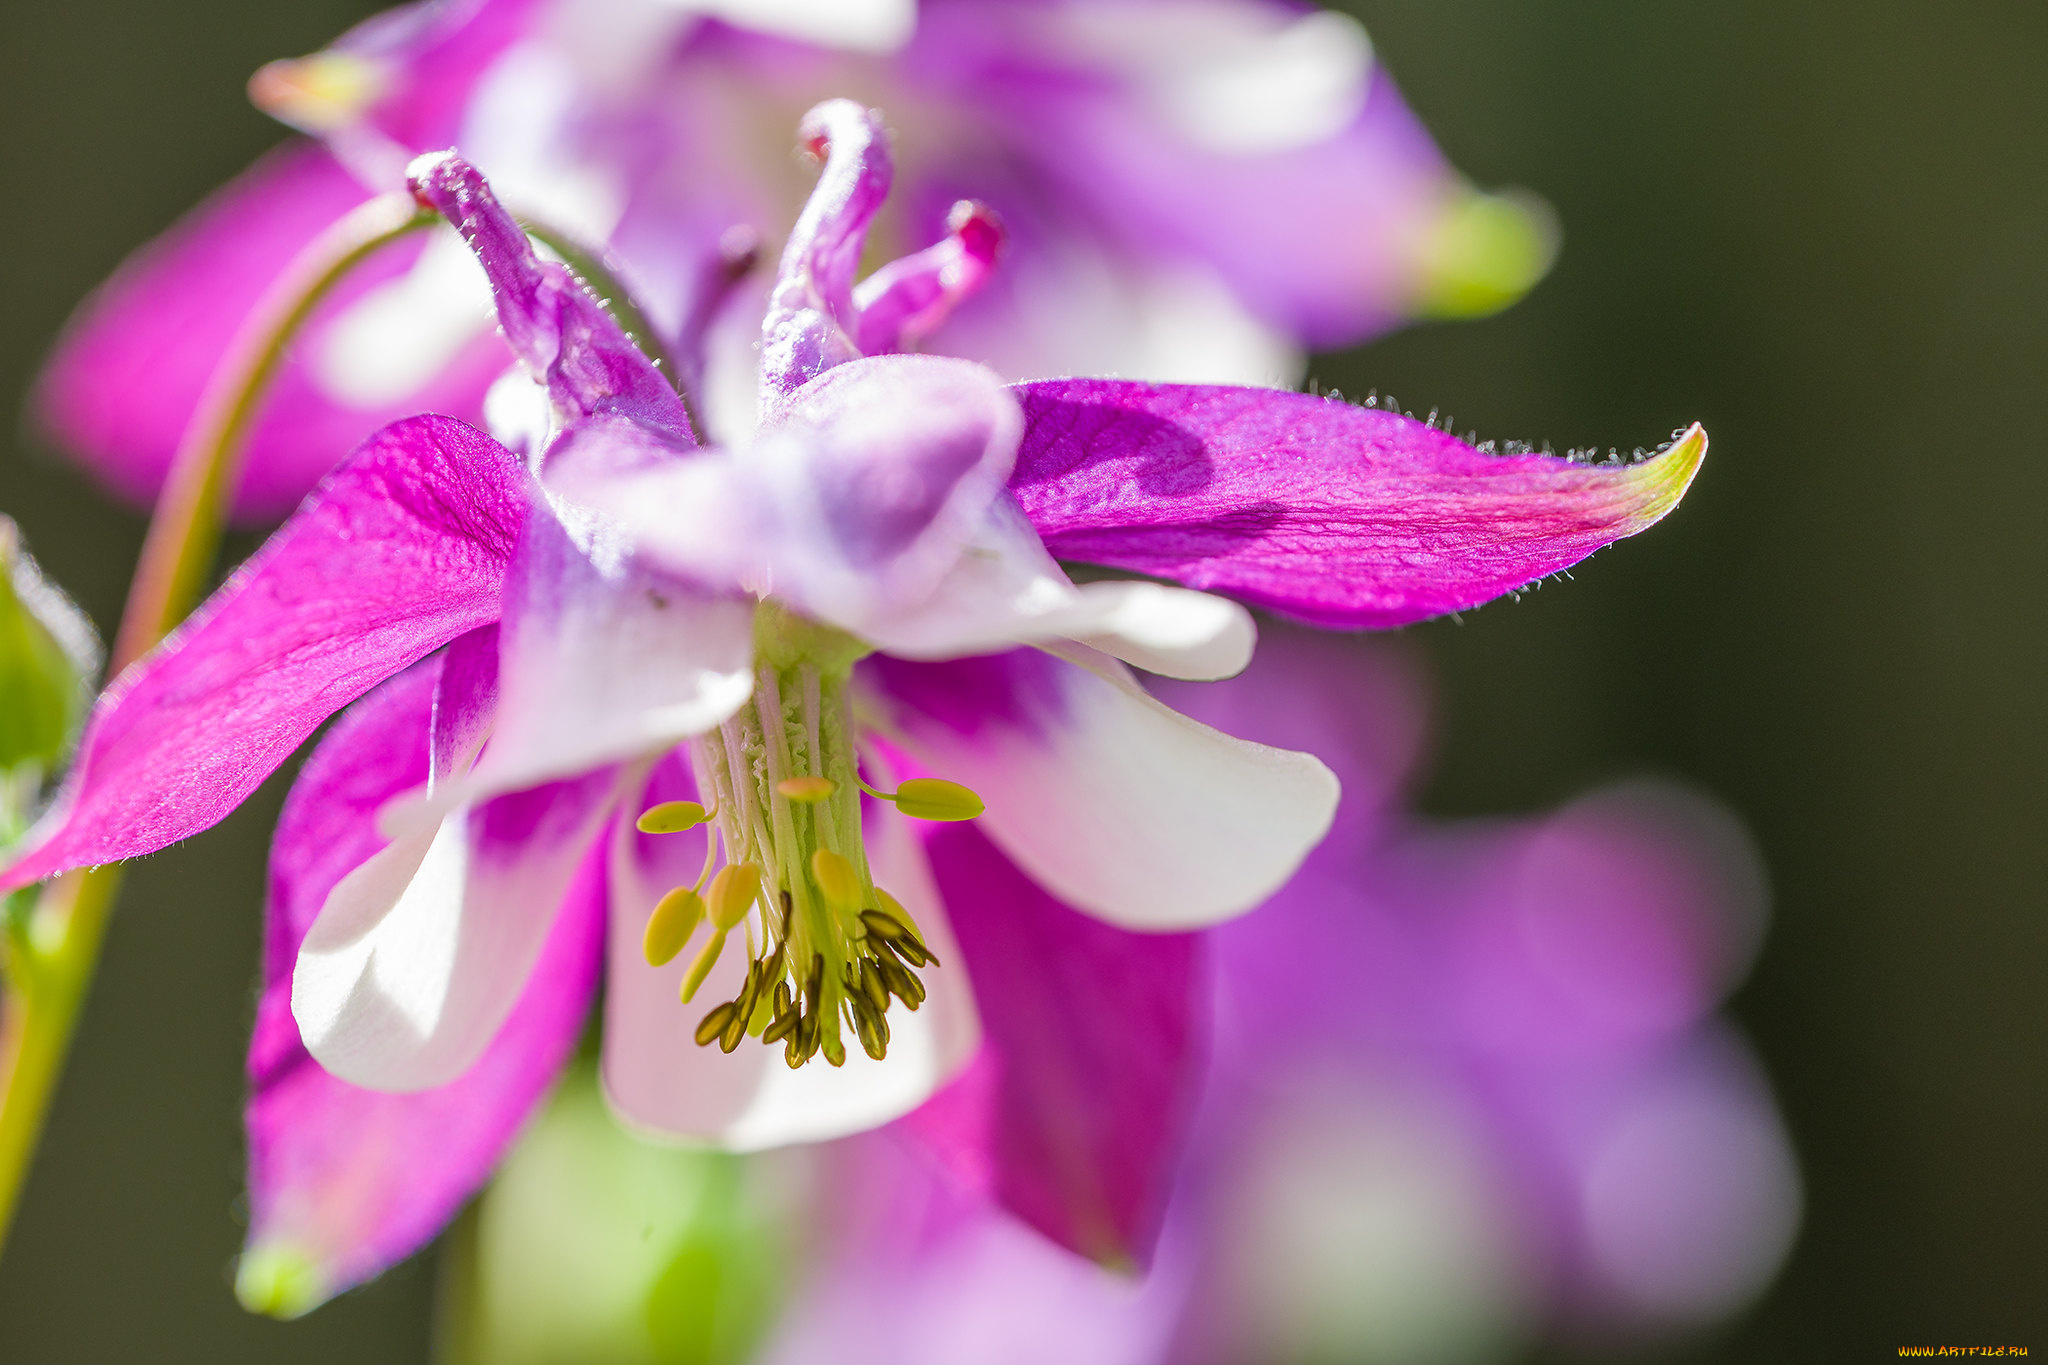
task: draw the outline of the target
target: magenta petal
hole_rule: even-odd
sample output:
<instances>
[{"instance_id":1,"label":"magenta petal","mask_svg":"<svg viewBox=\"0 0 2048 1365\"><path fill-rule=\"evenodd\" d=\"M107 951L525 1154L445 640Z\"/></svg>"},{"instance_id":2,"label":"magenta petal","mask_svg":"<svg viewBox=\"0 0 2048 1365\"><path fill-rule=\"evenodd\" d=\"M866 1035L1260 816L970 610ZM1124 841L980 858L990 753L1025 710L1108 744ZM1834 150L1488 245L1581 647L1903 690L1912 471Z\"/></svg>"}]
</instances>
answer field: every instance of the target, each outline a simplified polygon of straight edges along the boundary
<instances>
[{"instance_id":1,"label":"magenta petal","mask_svg":"<svg viewBox=\"0 0 2048 1365\"><path fill-rule=\"evenodd\" d=\"M415 151L445 144L459 135L477 82L506 49L533 33L538 0L460 0L456 3L409 3L375 14L339 37L327 51L308 58L270 63L251 82L251 98L264 111L288 124L334 135L341 145L363 153L383 138ZM378 92L368 107L349 113L374 132L367 139L347 123L337 128L333 104L301 97L301 71L337 54L366 65ZM363 156L374 165L381 158Z\"/></svg>"},{"instance_id":2,"label":"magenta petal","mask_svg":"<svg viewBox=\"0 0 2048 1365\"><path fill-rule=\"evenodd\" d=\"M250 1308L290 1317L383 1270L423 1246L484 1180L572 1050L595 990L602 934L599 881L593 863L567 901L520 1002L481 1059L458 1080L434 1090L397 1095L360 1089L330 1076L306 1053L289 1007L293 969L301 941L336 881L385 845L373 818L383 801L427 779L429 723L448 656L441 656L407 670L353 706L317 747L294 786L273 843L264 987L248 1064L253 1093L247 1111L251 1226L237 1290Z\"/></svg>"},{"instance_id":3,"label":"magenta petal","mask_svg":"<svg viewBox=\"0 0 2048 1365\"><path fill-rule=\"evenodd\" d=\"M1576 563L1604 545L1646 529L1677 505L1705 453L1706 435L1697 426L1658 457L1630 465L1594 466L1543 455L1492 455L1400 414L1287 391L1078 378L1016 385L1028 423L1010 488L1054 556L1142 573L1233 596L1315 624L1340 628L1387 628L1474 606Z\"/></svg>"},{"instance_id":4,"label":"magenta petal","mask_svg":"<svg viewBox=\"0 0 2048 1365\"><path fill-rule=\"evenodd\" d=\"M1113 928L1067 907L1027 878L971 824L937 826L927 840L929 858L972 977L995 1076L990 1119L994 1187L1005 1206L1045 1235L1106 1265L1145 1265L1156 1241L1197 1078L1204 1000L1197 986L1198 940L1191 934L1135 934Z\"/></svg>"},{"instance_id":5,"label":"magenta petal","mask_svg":"<svg viewBox=\"0 0 2048 1365\"><path fill-rule=\"evenodd\" d=\"M448 418L424 417L393 425L371 438L188 622L108 689L90 719L71 780L29 854L0 876L0 886L21 886L68 868L137 856L189 836L221 820L328 717L382 680L457 636L497 618L505 565L526 509L526 476L507 451L482 433Z\"/></svg>"},{"instance_id":6,"label":"magenta petal","mask_svg":"<svg viewBox=\"0 0 2048 1365\"><path fill-rule=\"evenodd\" d=\"M481 174L451 151L420 158L408 171L410 185L419 199L444 215L474 251L490 282L501 330L516 355L547 391L560 416L574 419L612 411L669 433L684 445L694 444L690 424L680 399L644 352L628 338L592 292L561 263L540 261L523 229L499 203Z\"/></svg>"}]
</instances>

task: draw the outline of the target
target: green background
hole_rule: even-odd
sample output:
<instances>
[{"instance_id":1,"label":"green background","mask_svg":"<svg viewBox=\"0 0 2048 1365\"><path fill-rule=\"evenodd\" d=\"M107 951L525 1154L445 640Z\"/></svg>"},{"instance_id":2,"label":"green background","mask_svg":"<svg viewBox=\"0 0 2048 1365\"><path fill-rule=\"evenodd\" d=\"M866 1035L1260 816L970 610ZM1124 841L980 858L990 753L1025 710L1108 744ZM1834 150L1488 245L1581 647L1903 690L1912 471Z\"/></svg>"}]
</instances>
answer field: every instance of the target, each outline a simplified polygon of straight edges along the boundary
<instances>
[{"instance_id":1,"label":"green background","mask_svg":"<svg viewBox=\"0 0 2048 1365\"><path fill-rule=\"evenodd\" d=\"M1714 435L1713 455L1681 514L1536 594L1414 631L1439 675L1441 741L1423 803L1439 814L1535 809L1615 774L1677 773L1726 797L1756 831L1777 883L1777 913L1760 967L1734 1003L1774 1078L1806 1170L1808 1218L1786 1274L1753 1314L1716 1335L1636 1357L1741 1361L1877 1359L1903 1343L2022 1344L2048 1351L2048 992L2044 589L2048 591L2048 230L2047 6L2024 0L1936 8L1893 0L1701 5L1632 0L1360 0L1381 55L1453 158L1482 184L1527 184L1558 206L1567 238L1556 272L1527 302L1494 321L1417 329L1317 366L1321 382L1455 413L1459 429L1573 446L1648 446L1695 417ZM282 788L274 782L220 831L142 862L130 876L97 989L0 1277L0 1358L9 1362L425 1360L434 1272L422 1261L289 1327L243 1316L228 1290L238 1231L240 1056L252 1008L263 846ZM313 49L368 9L354 4L78 0L0 10L0 394L13 409L67 309L122 256L280 135L242 100L242 81L264 59ZM22 436L0 467L0 497L50 571L109 627L141 527Z\"/></svg>"}]
</instances>

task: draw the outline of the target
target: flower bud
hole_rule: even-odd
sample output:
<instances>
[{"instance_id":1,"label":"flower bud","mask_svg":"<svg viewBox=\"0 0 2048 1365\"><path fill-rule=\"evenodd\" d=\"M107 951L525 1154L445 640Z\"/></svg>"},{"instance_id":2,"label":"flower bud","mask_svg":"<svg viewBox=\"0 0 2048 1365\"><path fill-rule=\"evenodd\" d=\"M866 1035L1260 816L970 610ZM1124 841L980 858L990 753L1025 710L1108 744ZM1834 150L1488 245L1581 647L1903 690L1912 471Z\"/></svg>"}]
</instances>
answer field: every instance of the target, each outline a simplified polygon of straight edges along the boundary
<instances>
[{"instance_id":1,"label":"flower bud","mask_svg":"<svg viewBox=\"0 0 2048 1365\"><path fill-rule=\"evenodd\" d=\"M0 775L25 768L46 773L63 757L84 713L100 663L99 644L90 622L63 593L47 582L21 544L14 522L0 515Z\"/></svg>"}]
</instances>

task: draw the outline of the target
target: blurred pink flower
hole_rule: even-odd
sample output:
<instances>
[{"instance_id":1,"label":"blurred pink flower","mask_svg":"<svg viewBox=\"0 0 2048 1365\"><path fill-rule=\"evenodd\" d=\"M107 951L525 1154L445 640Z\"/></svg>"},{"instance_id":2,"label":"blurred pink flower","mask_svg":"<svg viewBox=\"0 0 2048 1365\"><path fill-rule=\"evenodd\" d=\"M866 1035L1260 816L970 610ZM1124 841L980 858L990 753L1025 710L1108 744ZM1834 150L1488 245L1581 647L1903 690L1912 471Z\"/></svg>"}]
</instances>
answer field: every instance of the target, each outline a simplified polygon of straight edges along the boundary
<instances>
[{"instance_id":1,"label":"blurred pink flower","mask_svg":"<svg viewBox=\"0 0 2048 1365\"><path fill-rule=\"evenodd\" d=\"M1547 267L1550 247L1542 212L1470 190L1405 107L1355 20L1279 0L448 0L392 10L348 33L326 52L265 68L251 84L258 103L317 138L280 147L128 262L75 317L36 394L40 421L112 488L139 501L153 496L202 387L241 321L301 247L372 192L396 188L412 155L453 145L488 174L510 206L607 253L697 385L717 437L736 441L752 426L752 354L763 284L732 288L727 259L751 240L773 248L793 224L807 186L785 152L786 129L816 100L849 93L893 110L902 138L905 190L879 229L885 257L937 239L957 199L984 200L1008 223L1012 248L1002 277L950 319L916 330L920 347L979 360L1011 379L1103 372L1150 379L1290 384L1299 377L1299 346L1348 344L1414 315L1483 312L1513 300ZM474 420L503 356L489 335L489 297L458 243L444 236L382 257L338 290L277 382L254 432L237 505L251 519L280 516L371 429L423 410Z\"/></svg>"},{"instance_id":2,"label":"blurred pink flower","mask_svg":"<svg viewBox=\"0 0 2048 1365\"><path fill-rule=\"evenodd\" d=\"M301 773L274 849L270 973L251 1060L252 1232L241 1288L259 1307L298 1312L412 1250L476 1187L570 1049L607 953L605 1085L619 1111L644 1128L747 1148L841 1135L910 1111L987 1040L991 1160L1006 1204L1056 1240L1108 1263L1147 1257L1193 1067L1195 930L1250 909L1286 878L1328 826L1337 787L1319 761L1192 723L1139 689L1126 665L1184 679L1228 676L1250 658L1253 626L1236 602L1149 580L1070 581L1051 555L1201 585L1323 625L1387 627L1487 600L1647 527L1677 504L1705 452L1701 432L1632 467L1486 454L1412 419L1285 391L1076 379L1010 386L969 361L900 354L906 328L942 315L980 277L994 223L969 204L940 244L854 283L867 229L891 184L889 150L876 115L839 99L811 111L801 135L824 169L785 251L758 347L762 424L740 446L700 447L679 396L567 268L541 260L474 168L448 152L414 161L413 191L454 224L491 279L501 331L530 377L494 405L507 445L444 416L396 422L367 441L188 624L108 691L89 724L72 782L0 886L151 851L216 823L337 710L360 698ZM981 820L921 845L901 819L973 815ZM863 768L941 791L861 797ZM677 954L707 916L715 930L686 978ZM641 810L683 813L667 833L635 831ZM746 953L719 951L745 925Z\"/></svg>"},{"instance_id":3,"label":"blurred pink flower","mask_svg":"<svg viewBox=\"0 0 2048 1365\"><path fill-rule=\"evenodd\" d=\"M1200 690L1161 684L1176 705L1259 739L1318 751L1345 781L1336 829L1267 906L1208 935L1215 993L1205 1089L1153 1272L1142 1281L1102 1272L1030 1233L990 1197L1001 1185L975 1140L991 1109L979 1066L896 1127L837 1144L825 1153L831 1187L863 1192L820 1214L825 1241L762 1362L1071 1363L1508 1360L1548 1323L1621 1338L1704 1325L1746 1306L1777 1272L1799 1221L1798 1171L1766 1084L1742 1040L1713 1011L1744 971L1762 930L1762 876L1742 831L1711 801L1660 783L1621 783L1538 818L1434 825L1391 809L1421 729L1417 688L1394 655L1272 631L1245 676ZM955 830L931 831L935 862Z\"/></svg>"}]
</instances>

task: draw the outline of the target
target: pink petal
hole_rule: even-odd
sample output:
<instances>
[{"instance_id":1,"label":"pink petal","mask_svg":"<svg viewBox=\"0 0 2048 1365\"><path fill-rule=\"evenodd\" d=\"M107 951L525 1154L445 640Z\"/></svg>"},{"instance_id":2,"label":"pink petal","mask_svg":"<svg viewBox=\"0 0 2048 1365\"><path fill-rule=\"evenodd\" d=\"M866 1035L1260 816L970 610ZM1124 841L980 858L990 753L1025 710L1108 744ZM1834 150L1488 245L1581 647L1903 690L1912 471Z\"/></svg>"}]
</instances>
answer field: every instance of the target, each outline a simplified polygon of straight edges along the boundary
<instances>
[{"instance_id":1,"label":"pink petal","mask_svg":"<svg viewBox=\"0 0 2048 1365\"><path fill-rule=\"evenodd\" d=\"M1178 714L1141 691L1120 664L1077 646L1063 646L1081 665L1037 650L923 665L874 655L860 668L881 727L932 774L967 784L988 807L977 823L1038 882L1079 910L1127 929L1155 930L1197 927L1243 913L1279 888L1328 829L1339 793L1330 771L1310 755L1240 741Z\"/></svg>"},{"instance_id":2,"label":"pink petal","mask_svg":"<svg viewBox=\"0 0 2048 1365\"><path fill-rule=\"evenodd\" d=\"M465 3L411 3L378 13L341 35L324 54L272 63L251 80L251 100L280 121L330 136L354 151L386 139L412 151L443 145L459 135L476 82L507 48L532 34L538 0L469 0ZM304 99L300 64L315 65L333 53L368 66L373 94L364 108L337 107L330 101ZM357 173L365 173L383 159L366 156Z\"/></svg>"},{"instance_id":3,"label":"pink petal","mask_svg":"<svg viewBox=\"0 0 2048 1365\"><path fill-rule=\"evenodd\" d=\"M934 826L925 841L934 876L954 916L954 929L969 963L995 1077L989 1115L995 1188L1006 1207L1068 1248L1107 1264L1145 1265L1156 1239L1196 1086L1204 993L1197 987L1198 945L1194 935L1133 934L1101 923L1063 904L1031 880L972 824Z\"/></svg>"},{"instance_id":4,"label":"pink petal","mask_svg":"<svg viewBox=\"0 0 2048 1365\"><path fill-rule=\"evenodd\" d=\"M654 447L633 458L609 432L576 438L549 473L551 488L614 519L649 561L714 588L741 586L776 596L808 615L859 633L867 623L912 610L933 596L999 498L1013 458L1018 422L1015 404L994 374L967 362L923 355L855 359L821 375L785 400L781 416L746 449L671 460Z\"/></svg>"},{"instance_id":5,"label":"pink petal","mask_svg":"<svg viewBox=\"0 0 2048 1365\"><path fill-rule=\"evenodd\" d=\"M137 252L74 315L35 391L35 413L56 440L122 496L145 503L158 491L199 396L244 318L301 249L369 195L324 149L296 141L263 158L163 235ZM439 374L422 374L413 393L367 406L336 394L321 380L318 361L329 326L373 289L399 276L418 255L418 244L389 250L358 270L319 310L300 344L271 385L250 438L235 503L237 516L257 521L283 515L365 436L388 422L425 410L474 417L490 379L504 366L495 342L469 348Z\"/></svg>"},{"instance_id":6,"label":"pink petal","mask_svg":"<svg viewBox=\"0 0 2048 1365\"><path fill-rule=\"evenodd\" d=\"M696 1046L691 1035L706 1010L737 995L745 977L745 953L736 935L690 1006L679 1002L679 986L696 944L663 968L648 967L640 944L653 903L672 886L693 884L704 859L703 832L644 837L622 819L614 832L611 860L611 926L603 1076L610 1102L628 1123L647 1132L749 1150L836 1137L881 1125L914 1109L966 1063L980 1040L975 1011L960 956L915 837L899 815L869 811L866 838L874 878L906 905L940 962L919 972L929 996L919 1011L893 1010L888 1057L877 1063L855 1048L840 1069L818 1060L792 1072L779 1049L747 1040L732 1054ZM657 767L636 811L657 801L693 797L696 792L681 764L670 760Z\"/></svg>"},{"instance_id":7,"label":"pink petal","mask_svg":"<svg viewBox=\"0 0 2048 1365\"><path fill-rule=\"evenodd\" d=\"M450 418L424 417L392 425L365 443L319 492L178 631L109 687L91 718L65 796L45 820L29 853L0 876L0 888L24 885L64 869L134 857L189 836L221 820L329 716L393 673L499 614L500 581L526 507L526 476L502 446Z\"/></svg>"},{"instance_id":8,"label":"pink petal","mask_svg":"<svg viewBox=\"0 0 2048 1365\"><path fill-rule=\"evenodd\" d=\"M372 816L385 799L427 779L429 723L450 655L410 668L353 706L315 749L294 786L273 844L264 985L247 1067L253 1092L246 1114L251 1222L238 1287L247 1307L292 1316L408 1257L428 1241L483 1182L574 1047L596 985L602 922L597 879L587 875L559 916L523 996L475 1066L445 1087L401 1096L361 1089L329 1075L305 1050L290 1012L290 981L301 941L334 884L383 846Z\"/></svg>"},{"instance_id":9,"label":"pink petal","mask_svg":"<svg viewBox=\"0 0 2048 1365\"><path fill-rule=\"evenodd\" d=\"M1057 380L1016 386L1028 423L1010 487L1055 557L1116 567L1222 593L1324 626L1385 628L1471 607L1574 564L1604 545L1644 530L1677 506L1706 451L1706 436L1698 426L1656 458L1626 466L1592 466L1541 455L1494 456L1395 413L1285 391L1094 380Z\"/></svg>"}]
</instances>

